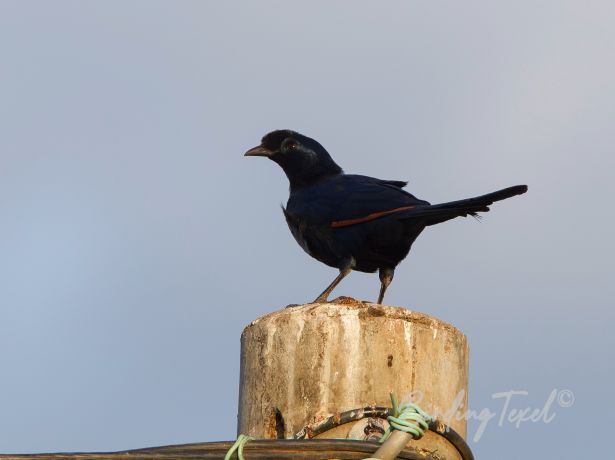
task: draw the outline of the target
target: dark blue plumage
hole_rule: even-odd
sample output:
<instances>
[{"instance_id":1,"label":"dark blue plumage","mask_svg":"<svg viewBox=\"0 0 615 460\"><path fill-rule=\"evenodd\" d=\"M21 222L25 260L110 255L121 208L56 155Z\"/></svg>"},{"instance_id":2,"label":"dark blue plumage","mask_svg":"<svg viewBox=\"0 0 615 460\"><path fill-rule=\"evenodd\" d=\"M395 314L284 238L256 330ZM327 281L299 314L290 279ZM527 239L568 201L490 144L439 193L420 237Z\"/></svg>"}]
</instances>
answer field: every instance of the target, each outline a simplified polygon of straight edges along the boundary
<instances>
[{"instance_id":1,"label":"dark blue plumage","mask_svg":"<svg viewBox=\"0 0 615 460\"><path fill-rule=\"evenodd\" d=\"M292 234L303 249L314 258L340 270L340 274L315 301L325 301L332 290L352 270L367 272L380 271L381 288L378 303L382 302L386 289L392 280L395 267L407 256L412 244L425 227L460 216L475 215L489 210L488 206L494 202L527 192L527 186L523 185L511 187L500 191L474 198L435 205L419 199L404 190L405 182L378 179L366 176L345 174L320 144L314 140L290 130L278 130L265 135L260 145L246 152L246 156L266 156L280 165L290 181L290 195L284 214Z\"/></svg>"}]
</instances>

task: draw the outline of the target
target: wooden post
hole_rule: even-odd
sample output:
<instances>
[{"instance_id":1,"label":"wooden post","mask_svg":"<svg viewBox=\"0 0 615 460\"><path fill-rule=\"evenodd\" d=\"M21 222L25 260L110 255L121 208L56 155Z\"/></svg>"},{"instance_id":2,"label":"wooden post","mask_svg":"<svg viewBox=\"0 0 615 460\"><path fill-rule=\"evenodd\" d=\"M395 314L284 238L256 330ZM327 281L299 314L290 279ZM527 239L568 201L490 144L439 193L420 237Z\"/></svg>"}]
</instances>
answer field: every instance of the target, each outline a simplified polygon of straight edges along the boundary
<instances>
[{"instance_id":1,"label":"wooden post","mask_svg":"<svg viewBox=\"0 0 615 460\"><path fill-rule=\"evenodd\" d=\"M246 327L241 337L241 367L238 428L237 432L264 439L304 437L373 439L372 435L389 425L376 415L381 408L390 407L389 393L394 392L400 401L411 399L428 413L437 415L439 420L423 439L410 442L413 447L430 452L437 448L443 459L462 459L470 458L451 442L451 436L443 436L442 422L451 427L462 445L466 434L468 363L469 352L465 335L451 325L432 317L405 309L362 302L347 298L340 298L330 303L295 306L263 316Z\"/></svg>"}]
</instances>

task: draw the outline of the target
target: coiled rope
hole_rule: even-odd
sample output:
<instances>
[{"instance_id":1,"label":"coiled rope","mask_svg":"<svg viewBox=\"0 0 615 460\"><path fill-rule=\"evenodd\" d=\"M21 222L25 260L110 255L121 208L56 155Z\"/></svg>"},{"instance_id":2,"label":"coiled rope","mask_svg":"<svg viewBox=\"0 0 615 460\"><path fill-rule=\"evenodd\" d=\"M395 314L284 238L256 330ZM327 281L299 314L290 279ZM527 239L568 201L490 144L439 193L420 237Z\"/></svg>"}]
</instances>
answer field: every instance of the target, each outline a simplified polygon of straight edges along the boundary
<instances>
[{"instance_id":1,"label":"coiled rope","mask_svg":"<svg viewBox=\"0 0 615 460\"><path fill-rule=\"evenodd\" d=\"M390 395L392 404L393 414L387 417L387 421L389 422L389 426L381 438L380 443L385 444L393 432L396 430L407 433L414 439L420 439L429 428L429 422L433 419L417 405L412 403L404 403L400 406L397 402L395 395L392 392ZM399 446L399 450L395 449L395 454L389 458L396 458L399 453L405 446L408 440ZM366 460L388 460L389 456L378 458L374 457L363 459Z\"/></svg>"},{"instance_id":2,"label":"coiled rope","mask_svg":"<svg viewBox=\"0 0 615 460\"><path fill-rule=\"evenodd\" d=\"M390 395L393 409L393 415L386 417L390 425L380 440L383 444L389 437L393 430L397 430L406 432L412 434L414 439L420 439L429 428L429 424L431 417L417 405L412 403L404 403L399 407L395 395L391 393Z\"/></svg>"}]
</instances>

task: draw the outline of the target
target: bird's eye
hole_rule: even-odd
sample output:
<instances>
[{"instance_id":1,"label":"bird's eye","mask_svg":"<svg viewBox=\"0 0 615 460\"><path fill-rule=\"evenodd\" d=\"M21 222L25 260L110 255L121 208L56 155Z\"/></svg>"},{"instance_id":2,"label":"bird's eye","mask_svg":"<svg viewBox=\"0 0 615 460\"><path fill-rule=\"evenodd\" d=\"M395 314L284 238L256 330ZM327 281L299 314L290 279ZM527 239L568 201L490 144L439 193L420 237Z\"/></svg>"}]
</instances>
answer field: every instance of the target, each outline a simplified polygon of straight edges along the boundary
<instances>
[{"instance_id":1,"label":"bird's eye","mask_svg":"<svg viewBox=\"0 0 615 460\"><path fill-rule=\"evenodd\" d=\"M289 142L285 145L285 149L288 151L293 151L297 150L298 146L299 145L295 142Z\"/></svg>"}]
</instances>

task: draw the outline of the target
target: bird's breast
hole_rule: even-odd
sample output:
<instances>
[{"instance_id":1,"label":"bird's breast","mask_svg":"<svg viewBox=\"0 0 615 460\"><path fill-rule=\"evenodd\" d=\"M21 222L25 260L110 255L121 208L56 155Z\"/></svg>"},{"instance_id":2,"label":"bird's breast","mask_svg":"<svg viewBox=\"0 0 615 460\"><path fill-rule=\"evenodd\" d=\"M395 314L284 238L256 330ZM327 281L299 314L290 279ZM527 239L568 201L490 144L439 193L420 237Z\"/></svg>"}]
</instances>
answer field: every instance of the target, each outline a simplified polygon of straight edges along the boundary
<instances>
[{"instance_id":1,"label":"bird's breast","mask_svg":"<svg viewBox=\"0 0 615 460\"><path fill-rule=\"evenodd\" d=\"M304 251L321 262L334 267L338 267L341 258L334 249L335 246L331 227L320 225L301 215L296 215L286 209L284 212L288 226L294 238Z\"/></svg>"}]
</instances>

